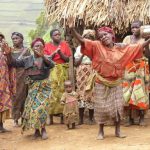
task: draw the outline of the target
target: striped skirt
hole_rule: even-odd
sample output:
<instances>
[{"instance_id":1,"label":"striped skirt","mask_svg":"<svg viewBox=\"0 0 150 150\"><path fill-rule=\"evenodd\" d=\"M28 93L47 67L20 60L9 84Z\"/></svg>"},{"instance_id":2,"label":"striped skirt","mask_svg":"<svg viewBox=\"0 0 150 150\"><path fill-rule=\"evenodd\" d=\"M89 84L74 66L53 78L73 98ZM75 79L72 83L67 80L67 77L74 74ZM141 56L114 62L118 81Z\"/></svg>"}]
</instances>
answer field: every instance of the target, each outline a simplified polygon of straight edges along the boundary
<instances>
[{"instance_id":1,"label":"striped skirt","mask_svg":"<svg viewBox=\"0 0 150 150\"><path fill-rule=\"evenodd\" d=\"M114 121L118 121L118 120L123 118L123 109L124 105L123 94L122 86L121 85L114 87L110 88L105 86L106 85L96 83L95 85L94 96L95 96L94 107L95 115L95 119L98 124L104 124L108 121L113 119Z\"/></svg>"}]
</instances>

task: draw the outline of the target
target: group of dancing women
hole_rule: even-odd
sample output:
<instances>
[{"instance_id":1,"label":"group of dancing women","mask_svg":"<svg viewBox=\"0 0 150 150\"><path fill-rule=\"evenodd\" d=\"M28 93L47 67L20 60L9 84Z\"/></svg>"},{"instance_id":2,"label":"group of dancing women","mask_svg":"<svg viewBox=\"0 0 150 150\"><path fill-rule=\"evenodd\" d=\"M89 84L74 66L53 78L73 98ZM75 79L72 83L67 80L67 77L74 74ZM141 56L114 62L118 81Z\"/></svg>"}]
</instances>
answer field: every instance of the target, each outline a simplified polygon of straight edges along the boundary
<instances>
[{"instance_id":1,"label":"group of dancing women","mask_svg":"<svg viewBox=\"0 0 150 150\"><path fill-rule=\"evenodd\" d=\"M85 113L88 112L88 124L91 125L96 122L99 126L97 140L104 140L104 126L112 121L115 126L115 136L119 138L125 138L126 136L120 132L120 125L123 120L124 126L128 126L136 124L143 126L146 124L144 119L149 107L149 68L148 59L150 56L150 51L149 47L150 41L150 37L142 38L140 33L141 21L134 21L131 25L131 35L126 36L122 42L123 43L118 43L113 30L109 27L101 27L96 29L98 30L85 29L82 35L76 32L71 16L68 20L68 26L74 38L78 41L79 45L75 50L71 50L68 42L63 40L59 29L53 29L50 33L51 42L45 43L42 38L38 37L33 40L29 48L24 46L24 38L22 34L18 32L13 32L11 36L13 46L8 45L7 40L4 35L0 32L0 134L8 131L5 127L5 120L11 117L13 119L15 128L21 125L22 133L30 128L34 129L33 139L40 138L44 140L48 139L48 135L46 130L46 126L54 124L53 116L59 116L61 124L65 123L67 129L75 129L77 125L81 125L85 123ZM75 91L74 86L69 76L69 62L73 54L74 58L75 88Z\"/></svg>"}]
</instances>

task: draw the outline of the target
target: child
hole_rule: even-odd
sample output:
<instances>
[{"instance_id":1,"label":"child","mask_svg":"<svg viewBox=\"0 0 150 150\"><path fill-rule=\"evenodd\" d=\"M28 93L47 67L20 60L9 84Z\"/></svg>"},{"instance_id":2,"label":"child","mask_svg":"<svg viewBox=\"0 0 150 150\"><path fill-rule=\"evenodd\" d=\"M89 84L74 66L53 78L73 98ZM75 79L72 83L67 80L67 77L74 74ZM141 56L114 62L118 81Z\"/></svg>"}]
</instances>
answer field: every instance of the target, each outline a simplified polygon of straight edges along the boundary
<instances>
[{"instance_id":1,"label":"child","mask_svg":"<svg viewBox=\"0 0 150 150\"><path fill-rule=\"evenodd\" d=\"M71 125L73 130L75 128L75 124L78 123L78 97L79 97L77 93L74 90L73 92L72 85L72 84L70 80L66 80L68 81L65 81L64 85L65 87L65 91L62 96L61 100L61 104L64 104L64 108L63 112L65 124L66 124L68 128L69 130Z\"/></svg>"}]
</instances>

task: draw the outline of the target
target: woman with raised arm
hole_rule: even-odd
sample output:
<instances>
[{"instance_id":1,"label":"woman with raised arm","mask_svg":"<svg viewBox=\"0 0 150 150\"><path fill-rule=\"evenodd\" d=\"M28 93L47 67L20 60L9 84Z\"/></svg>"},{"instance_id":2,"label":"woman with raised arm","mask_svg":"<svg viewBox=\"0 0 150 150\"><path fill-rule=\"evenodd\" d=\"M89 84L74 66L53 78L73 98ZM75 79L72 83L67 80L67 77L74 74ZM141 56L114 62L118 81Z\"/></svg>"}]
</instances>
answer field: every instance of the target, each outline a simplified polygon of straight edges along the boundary
<instances>
[{"instance_id":1,"label":"woman with raised arm","mask_svg":"<svg viewBox=\"0 0 150 150\"><path fill-rule=\"evenodd\" d=\"M43 51L45 45L44 40L40 38L37 38L32 42L31 47L33 49L34 55L31 55L21 59L14 59L11 55L11 48L9 48L4 42L2 48L5 52L6 57L7 55L7 60L9 65L17 68L22 67L26 68L25 69L26 79L26 84L28 84L28 95L26 99L25 104L23 115L22 114L23 122L22 127L23 131L30 128L34 128L35 130L34 139L40 137L44 140L48 138L45 127L47 118L49 113L49 101L51 92L49 80L48 79L50 71L49 70L54 67L54 64L51 58L44 56Z\"/></svg>"},{"instance_id":2,"label":"woman with raised arm","mask_svg":"<svg viewBox=\"0 0 150 150\"><path fill-rule=\"evenodd\" d=\"M78 34L74 28L74 24L73 19L71 16L69 19L68 17L68 24L75 38L80 42L81 46L81 52L91 58L92 62L92 66L95 71L96 72L90 76L89 80L89 84L85 90L89 91L93 90L93 85L94 87L94 97L95 95L94 101L95 119L96 121L99 125L99 129L98 138L96 138L101 140L104 139L104 125L108 119L113 119L113 120L115 124L115 136L120 138L124 138L125 136L121 134L120 129L120 122L123 117L123 109L124 105L122 85L122 80L124 72L125 67L127 63L135 59L140 58L143 56L143 48L149 44L150 43L150 39L144 42L139 44L129 45L119 44L115 43L115 37L114 33L112 29L108 27L102 27L97 30L98 41L93 41L85 39L80 35Z\"/></svg>"}]
</instances>

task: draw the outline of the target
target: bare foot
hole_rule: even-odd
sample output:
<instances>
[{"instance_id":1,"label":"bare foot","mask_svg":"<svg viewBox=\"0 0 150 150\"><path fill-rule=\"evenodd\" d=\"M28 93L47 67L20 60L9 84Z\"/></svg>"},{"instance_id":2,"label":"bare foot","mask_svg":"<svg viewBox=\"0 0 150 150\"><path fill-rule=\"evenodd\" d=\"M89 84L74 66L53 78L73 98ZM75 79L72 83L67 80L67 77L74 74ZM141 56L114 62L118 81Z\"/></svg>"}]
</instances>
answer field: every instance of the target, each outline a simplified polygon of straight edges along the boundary
<instances>
[{"instance_id":1,"label":"bare foot","mask_svg":"<svg viewBox=\"0 0 150 150\"><path fill-rule=\"evenodd\" d=\"M72 123L72 129L75 129L75 123Z\"/></svg>"},{"instance_id":2,"label":"bare foot","mask_svg":"<svg viewBox=\"0 0 150 150\"><path fill-rule=\"evenodd\" d=\"M14 127L19 127L18 121L14 121Z\"/></svg>"},{"instance_id":3,"label":"bare foot","mask_svg":"<svg viewBox=\"0 0 150 150\"><path fill-rule=\"evenodd\" d=\"M125 125L125 127L128 127L135 124L133 119L129 120Z\"/></svg>"},{"instance_id":4,"label":"bare foot","mask_svg":"<svg viewBox=\"0 0 150 150\"><path fill-rule=\"evenodd\" d=\"M116 137L121 138L126 138L126 135L124 135L120 133L116 133L116 135L115 133Z\"/></svg>"},{"instance_id":5,"label":"bare foot","mask_svg":"<svg viewBox=\"0 0 150 150\"><path fill-rule=\"evenodd\" d=\"M97 140L104 140L104 135L100 134L97 136Z\"/></svg>"},{"instance_id":6,"label":"bare foot","mask_svg":"<svg viewBox=\"0 0 150 150\"><path fill-rule=\"evenodd\" d=\"M140 121L139 124L139 126L146 126L146 123L144 121Z\"/></svg>"},{"instance_id":7,"label":"bare foot","mask_svg":"<svg viewBox=\"0 0 150 150\"><path fill-rule=\"evenodd\" d=\"M42 129L41 133L42 135L42 140L44 140L48 139L48 136L45 129Z\"/></svg>"},{"instance_id":8,"label":"bare foot","mask_svg":"<svg viewBox=\"0 0 150 150\"><path fill-rule=\"evenodd\" d=\"M11 131L4 128L0 128L0 133L11 132Z\"/></svg>"},{"instance_id":9,"label":"bare foot","mask_svg":"<svg viewBox=\"0 0 150 150\"><path fill-rule=\"evenodd\" d=\"M38 130L36 130L32 139L35 140L39 137L41 137L40 131Z\"/></svg>"},{"instance_id":10,"label":"bare foot","mask_svg":"<svg viewBox=\"0 0 150 150\"><path fill-rule=\"evenodd\" d=\"M88 123L90 125L94 125L96 123L92 120L89 120Z\"/></svg>"},{"instance_id":11,"label":"bare foot","mask_svg":"<svg viewBox=\"0 0 150 150\"><path fill-rule=\"evenodd\" d=\"M70 129L70 125L68 123L67 125L67 129L69 130Z\"/></svg>"}]
</instances>

